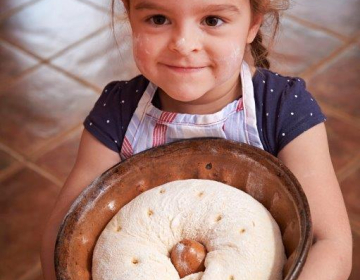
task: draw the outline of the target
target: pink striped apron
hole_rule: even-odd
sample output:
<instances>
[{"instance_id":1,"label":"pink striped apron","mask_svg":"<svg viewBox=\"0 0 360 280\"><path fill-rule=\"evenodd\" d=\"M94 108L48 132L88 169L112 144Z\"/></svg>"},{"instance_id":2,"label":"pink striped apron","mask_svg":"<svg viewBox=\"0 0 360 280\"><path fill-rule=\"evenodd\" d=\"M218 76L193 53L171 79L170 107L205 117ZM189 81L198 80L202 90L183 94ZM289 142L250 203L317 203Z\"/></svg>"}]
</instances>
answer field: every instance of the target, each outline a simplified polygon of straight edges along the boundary
<instances>
[{"instance_id":1,"label":"pink striped apron","mask_svg":"<svg viewBox=\"0 0 360 280\"><path fill-rule=\"evenodd\" d=\"M141 98L127 129L123 142L120 154L122 160L147 149L182 139L198 138L203 137L214 137L223 138L252 145L262 149L263 148L256 125L256 118L254 92L251 72L249 67L244 61L241 67L242 97L228 104L220 111L213 114L199 115L184 114L162 111L152 105L152 100L157 89L156 85L150 82Z\"/></svg>"}]
</instances>

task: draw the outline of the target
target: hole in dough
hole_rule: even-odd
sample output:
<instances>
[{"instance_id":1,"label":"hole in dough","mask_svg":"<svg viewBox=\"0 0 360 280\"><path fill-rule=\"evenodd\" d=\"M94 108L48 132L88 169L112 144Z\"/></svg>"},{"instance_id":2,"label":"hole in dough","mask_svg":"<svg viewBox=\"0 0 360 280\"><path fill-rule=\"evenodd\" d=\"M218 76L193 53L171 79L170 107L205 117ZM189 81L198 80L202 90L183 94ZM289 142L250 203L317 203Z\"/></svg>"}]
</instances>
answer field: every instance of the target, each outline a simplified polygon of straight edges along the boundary
<instances>
[{"instance_id":1,"label":"hole in dough","mask_svg":"<svg viewBox=\"0 0 360 280\"><path fill-rule=\"evenodd\" d=\"M160 191L161 194L165 193L165 191L166 190L162 189Z\"/></svg>"},{"instance_id":2,"label":"hole in dough","mask_svg":"<svg viewBox=\"0 0 360 280\"><path fill-rule=\"evenodd\" d=\"M153 212L150 208L148 211L148 215L150 218L153 214Z\"/></svg>"},{"instance_id":3,"label":"hole in dough","mask_svg":"<svg viewBox=\"0 0 360 280\"><path fill-rule=\"evenodd\" d=\"M217 222L219 222L222 218L221 214L220 216L219 214L216 219Z\"/></svg>"},{"instance_id":4,"label":"hole in dough","mask_svg":"<svg viewBox=\"0 0 360 280\"><path fill-rule=\"evenodd\" d=\"M120 232L122 229L122 227L121 226L117 226L116 228L116 232Z\"/></svg>"},{"instance_id":5,"label":"hole in dough","mask_svg":"<svg viewBox=\"0 0 360 280\"><path fill-rule=\"evenodd\" d=\"M200 197L202 197L204 194L204 192L201 192L197 195Z\"/></svg>"},{"instance_id":6,"label":"hole in dough","mask_svg":"<svg viewBox=\"0 0 360 280\"><path fill-rule=\"evenodd\" d=\"M240 232L240 233L244 233L246 230L245 229L241 229Z\"/></svg>"},{"instance_id":7,"label":"hole in dough","mask_svg":"<svg viewBox=\"0 0 360 280\"><path fill-rule=\"evenodd\" d=\"M132 260L133 265L134 264L138 264L139 263L138 259L134 258Z\"/></svg>"},{"instance_id":8,"label":"hole in dough","mask_svg":"<svg viewBox=\"0 0 360 280\"><path fill-rule=\"evenodd\" d=\"M235 280L235 278L232 274L229 278L229 280Z\"/></svg>"}]
</instances>

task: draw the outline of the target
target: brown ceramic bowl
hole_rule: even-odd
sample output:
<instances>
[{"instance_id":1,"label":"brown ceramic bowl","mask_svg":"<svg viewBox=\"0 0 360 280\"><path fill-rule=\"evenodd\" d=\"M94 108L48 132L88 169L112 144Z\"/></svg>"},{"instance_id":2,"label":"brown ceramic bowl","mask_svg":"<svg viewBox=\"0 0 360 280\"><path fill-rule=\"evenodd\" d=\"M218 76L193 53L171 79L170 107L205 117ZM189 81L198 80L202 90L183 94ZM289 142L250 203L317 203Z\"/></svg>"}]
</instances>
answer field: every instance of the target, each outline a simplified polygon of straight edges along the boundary
<instances>
[{"instance_id":1,"label":"brown ceramic bowl","mask_svg":"<svg viewBox=\"0 0 360 280\"><path fill-rule=\"evenodd\" d=\"M125 205L142 192L170 181L195 178L216 180L245 191L259 201L270 211L280 228L288 260L284 268L284 279L289 280L297 279L303 266L312 242L312 230L309 206L302 189L295 177L280 161L271 155L259 149L248 145L221 139L210 139L206 138L181 141L151 149L136 155L125 161L121 162L104 173L85 189L72 206L62 224L57 239L55 253L55 263L57 279L65 280L86 280L91 278L92 253L98 237L111 218Z\"/></svg>"}]
</instances>

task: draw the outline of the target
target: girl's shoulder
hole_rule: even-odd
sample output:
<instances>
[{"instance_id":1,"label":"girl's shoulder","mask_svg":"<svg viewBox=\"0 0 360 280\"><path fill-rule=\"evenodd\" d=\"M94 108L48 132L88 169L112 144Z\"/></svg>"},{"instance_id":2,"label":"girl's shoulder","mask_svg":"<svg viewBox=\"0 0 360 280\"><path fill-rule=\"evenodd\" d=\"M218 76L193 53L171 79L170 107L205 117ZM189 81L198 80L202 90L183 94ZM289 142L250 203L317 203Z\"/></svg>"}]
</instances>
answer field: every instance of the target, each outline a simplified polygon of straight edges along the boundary
<instances>
[{"instance_id":1,"label":"girl's shoulder","mask_svg":"<svg viewBox=\"0 0 360 280\"><path fill-rule=\"evenodd\" d=\"M129 95L133 96L133 92L138 93L142 90L143 91L145 90L149 82L143 75L139 75L127 80L123 80L113 81L107 84L104 88L102 92L102 95L107 94L111 96L120 96L120 95L125 97Z\"/></svg>"},{"instance_id":2,"label":"girl's shoulder","mask_svg":"<svg viewBox=\"0 0 360 280\"><path fill-rule=\"evenodd\" d=\"M85 128L101 142L113 151L119 152L127 127L140 99L146 88L149 82L144 76L139 75L129 80L113 81L105 86L89 114L83 122Z\"/></svg>"},{"instance_id":3,"label":"girl's shoulder","mask_svg":"<svg viewBox=\"0 0 360 280\"><path fill-rule=\"evenodd\" d=\"M298 136L305 131L318 124L325 121L326 119L314 97L306 88L306 83L302 78L298 77L285 76L266 69L258 68L253 78L254 90L254 95L256 107L257 123L260 137L265 149L276 156L281 149Z\"/></svg>"},{"instance_id":4,"label":"girl's shoulder","mask_svg":"<svg viewBox=\"0 0 360 280\"><path fill-rule=\"evenodd\" d=\"M256 93L264 94L268 91L272 93L279 94L288 92L294 90L306 90L306 83L302 78L283 75L268 69L261 68L257 68L257 69L253 77L253 82Z\"/></svg>"}]
</instances>

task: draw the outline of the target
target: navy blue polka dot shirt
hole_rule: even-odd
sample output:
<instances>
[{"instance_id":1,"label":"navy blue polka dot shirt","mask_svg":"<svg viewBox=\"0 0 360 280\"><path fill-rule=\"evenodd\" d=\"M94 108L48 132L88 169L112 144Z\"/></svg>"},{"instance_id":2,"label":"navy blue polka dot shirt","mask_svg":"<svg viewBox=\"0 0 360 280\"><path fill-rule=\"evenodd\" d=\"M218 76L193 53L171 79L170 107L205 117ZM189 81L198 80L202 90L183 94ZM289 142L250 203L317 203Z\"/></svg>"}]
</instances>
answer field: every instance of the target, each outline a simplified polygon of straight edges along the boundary
<instances>
[{"instance_id":1,"label":"navy blue polka dot shirt","mask_svg":"<svg viewBox=\"0 0 360 280\"><path fill-rule=\"evenodd\" d=\"M326 119L319 106L310 93L306 89L305 81L299 78L282 76L267 69L258 68L253 77L253 81L256 107L257 126L261 141L265 150L275 156L290 142L302 133L312 127L326 120ZM144 76L140 75L128 81L115 81L108 84L104 89L102 93L84 122L84 127L101 142L113 151L120 152L124 136L133 114L141 97L149 82ZM153 102L155 106L161 108L160 100L155 96Z\"/></svg>"}]
</instances>

